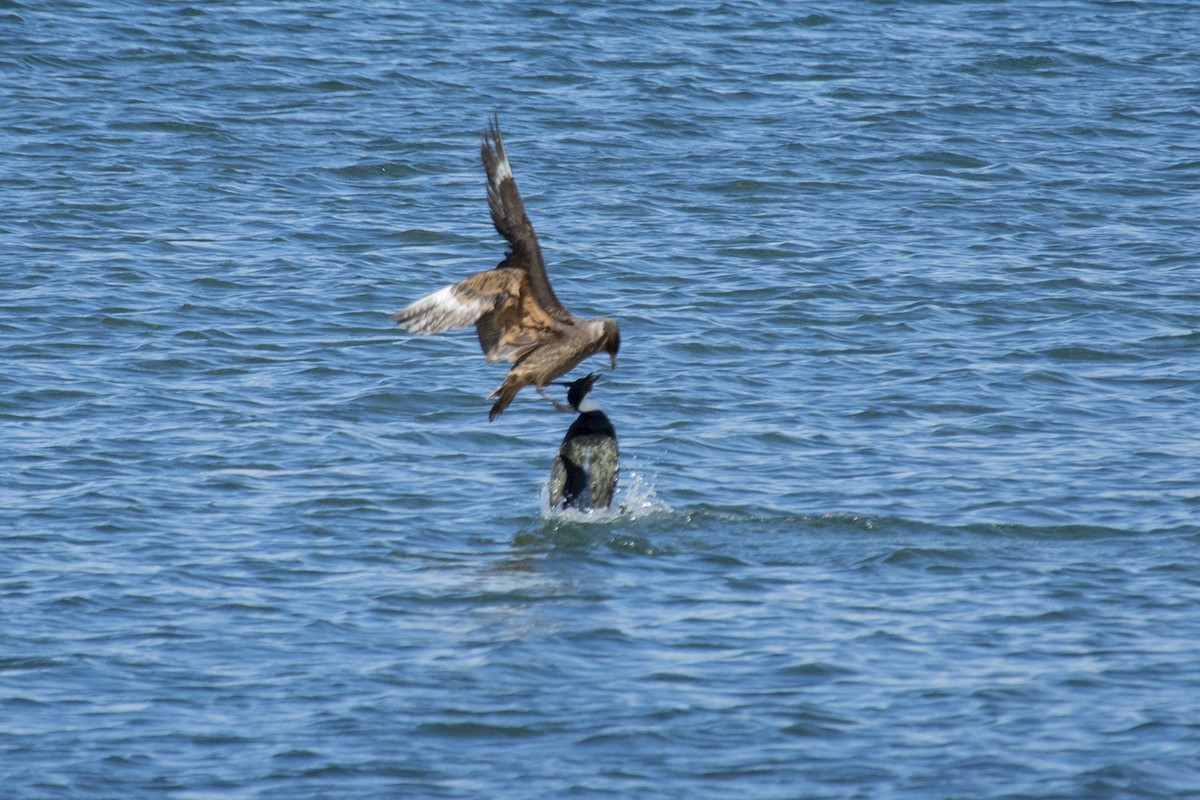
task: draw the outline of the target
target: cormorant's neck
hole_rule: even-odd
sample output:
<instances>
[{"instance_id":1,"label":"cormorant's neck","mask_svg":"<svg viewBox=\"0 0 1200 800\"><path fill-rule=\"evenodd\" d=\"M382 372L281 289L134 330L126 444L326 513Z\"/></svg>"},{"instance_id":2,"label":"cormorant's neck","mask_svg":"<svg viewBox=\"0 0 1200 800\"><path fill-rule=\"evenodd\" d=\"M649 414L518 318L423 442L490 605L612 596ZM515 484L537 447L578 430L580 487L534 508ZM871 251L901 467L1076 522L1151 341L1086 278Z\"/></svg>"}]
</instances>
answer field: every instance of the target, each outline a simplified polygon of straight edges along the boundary
<instances>
[{"instance_id":1,"label":"cormorant's neck","mask_svg":"<svg viewBox=\"0 0 1200 800\"><path fill-rule=\"evenodd\" d=\"M576 407L576 409L580 414L584 413L601 410L599 406L592 401L590 397L585 396Z\"/></svg>"}]
</instances>

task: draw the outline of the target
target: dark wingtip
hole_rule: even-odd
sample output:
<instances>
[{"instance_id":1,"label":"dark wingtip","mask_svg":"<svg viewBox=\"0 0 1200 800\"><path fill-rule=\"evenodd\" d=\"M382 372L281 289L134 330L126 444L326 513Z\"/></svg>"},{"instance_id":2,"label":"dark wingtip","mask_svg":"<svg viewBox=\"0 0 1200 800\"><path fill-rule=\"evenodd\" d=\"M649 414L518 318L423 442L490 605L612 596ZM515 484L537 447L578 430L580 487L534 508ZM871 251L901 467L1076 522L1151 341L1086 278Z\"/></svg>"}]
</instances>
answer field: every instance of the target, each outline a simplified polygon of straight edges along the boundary
<instances>
[{"instance_id":1,"label":"dark wingtip","mask_svg":"<svg viewBox=\"0 0 1200 800\"><path fill-rule=\"evenodd\" d=\"M503 153L503 142L498 117L498 112L493 110L487 129L484 134L484 139L486 143L489 137L498 154Z\"/></svg>"}]
</instances>

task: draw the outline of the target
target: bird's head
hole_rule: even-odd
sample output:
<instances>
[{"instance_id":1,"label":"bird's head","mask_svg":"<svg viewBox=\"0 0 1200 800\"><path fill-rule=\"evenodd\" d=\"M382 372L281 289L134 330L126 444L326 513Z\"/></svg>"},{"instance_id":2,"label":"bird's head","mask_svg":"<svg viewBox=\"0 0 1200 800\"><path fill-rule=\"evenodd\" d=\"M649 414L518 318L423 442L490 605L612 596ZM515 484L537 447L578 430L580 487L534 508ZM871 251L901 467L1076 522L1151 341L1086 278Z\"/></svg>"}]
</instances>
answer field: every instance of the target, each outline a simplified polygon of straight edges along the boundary
<instances>
[{"instance_id":1,"label":"bird's head","mask_svg":"<svg viewBox=\"0 0 1200 800\"><path fill-rule=\"evenodd\" d=\"M603 351L610 355L611 363L611 368L615 369L617 365L617 357L620 347L620 333L616 321L608 318L604 319L604 328Z\"/></svg>"},{"instance_id":2,"label":"bird's head","mask_svg":"<svg viewBox=\"0 0 1200 800\"><path fill-rule=\"evenodd\" d=\"M568 382L556 382L555 385L564 386L568 388L567 398L569 405L577 411L582 411L581 405L593 386L600 376L599 373L590 373L587 375L574 381Z\"/></svg>"}]
</instances>

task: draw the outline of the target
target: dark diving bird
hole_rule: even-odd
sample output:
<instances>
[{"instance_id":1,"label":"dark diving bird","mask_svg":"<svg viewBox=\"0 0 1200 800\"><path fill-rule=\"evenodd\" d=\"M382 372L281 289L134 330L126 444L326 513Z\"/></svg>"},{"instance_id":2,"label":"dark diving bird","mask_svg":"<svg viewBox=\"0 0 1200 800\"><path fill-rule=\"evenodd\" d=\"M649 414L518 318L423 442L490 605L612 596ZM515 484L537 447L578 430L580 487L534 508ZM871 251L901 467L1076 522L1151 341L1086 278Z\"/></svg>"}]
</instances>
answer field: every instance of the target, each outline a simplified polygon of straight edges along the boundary
<instances>
[{"instance_id":1,"label":"dark diving bird","mask_svg":"<svg viewBox=\"0 0 1200 800\"><path fill-rule=\"evenodd\" d=\"M617 482L619 467L619 449L615 429L606 415L588 396L599 375L593 373L572 382L557 384L568 387L568 405L559 410L575 410L578 415L567 431L552 466L549 484L549 500L551 508L607 508L611 503Z\"/></svg>"},{"instance_id":2,"label":"dark diving bird","mask_svg":"<svg viewBox=\"0 0 1200 800\"><path fill-rule=\"evenodd\" d=\"M621 339L616 321L607 317L584 319L572 315L557 298L547 277L537 238L526 214L502 140L498 119L494 116L481 142L481 154L487 177L487 199L495 229L510 243L505 258L494 268L476 274L428 294L391 316L410 333L431 334L474 325L483 353L489 363L505 360L514 362L503 382L487 398L498 397L489 414L489 422L501 414L523 386L531 385L545 397L544 387L591 355L607 352L615 369Z\"/></svg>"}]
</instances>

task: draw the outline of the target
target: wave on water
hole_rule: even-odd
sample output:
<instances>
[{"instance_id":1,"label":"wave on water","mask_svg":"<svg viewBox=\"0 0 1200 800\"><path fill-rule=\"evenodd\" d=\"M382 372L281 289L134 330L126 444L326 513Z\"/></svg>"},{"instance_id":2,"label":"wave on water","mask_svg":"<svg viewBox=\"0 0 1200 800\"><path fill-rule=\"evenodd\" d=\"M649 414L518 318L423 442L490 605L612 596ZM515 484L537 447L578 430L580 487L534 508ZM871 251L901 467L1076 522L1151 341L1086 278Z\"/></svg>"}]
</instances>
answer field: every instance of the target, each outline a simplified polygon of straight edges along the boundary
<instances>
[{"instance_id":1,"label":"wave on water","mask_svg":"<svg viewBox=\"0 0 1200 800\"><path fill-rule=\"evenodd\" d=\"M1121 528L1085 522L1036 524L1001 521L938 521L882 514L857 513L848 511L826 512L796 512L759 506L715 505L703 503L679 509L679 513L687 522L695 525L714 524L736 525L746 530L801 529L811 532L840 532L847 535L862 534L892 535L899 534L931 534L947 536L978 536L1023 539L1073 540L1093 540L1114 539L1151 534L1165 534L1197 535L1200 529L1194 526L1172 526L1142 530Z\"/></svg>"},{"instance_id":2,"label":"wave on water","mask_svg":"<svg viewBox=\"0 0 1200 800\"><path fill-rule=\"evenodd\" d=\"M539 490L539 531L525 531L514 539L515 544L549 538L562 545L567 540L593 545L604 541L611 546L653 553L674 550L694 535L712 544L733 538L760 547L793 546L802 541L852 541L864 538L923 543L935 547L934 542L968 541L1041 540L1083 541L1124 539L1151 533L1196 535L1196 529L1167 528L1154 531L1134 531L1087 523L1042 525L1000 521L935 521L898 516L847 512L801 512L758 505L697 503L676 507L657 494L655 474L631 470L623 473L612 507L601 509L551 509L547 485Z\"/></svg>"}]
</instances>

